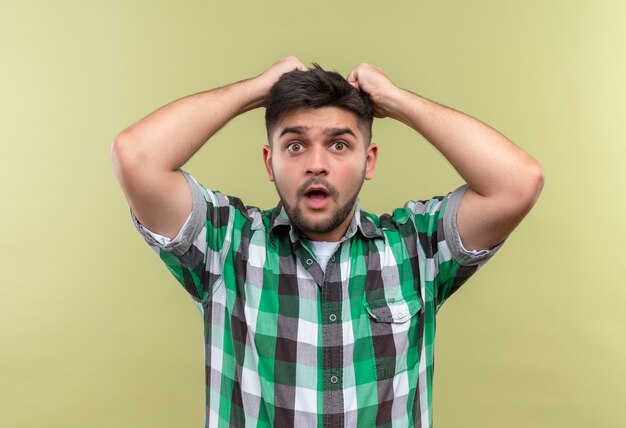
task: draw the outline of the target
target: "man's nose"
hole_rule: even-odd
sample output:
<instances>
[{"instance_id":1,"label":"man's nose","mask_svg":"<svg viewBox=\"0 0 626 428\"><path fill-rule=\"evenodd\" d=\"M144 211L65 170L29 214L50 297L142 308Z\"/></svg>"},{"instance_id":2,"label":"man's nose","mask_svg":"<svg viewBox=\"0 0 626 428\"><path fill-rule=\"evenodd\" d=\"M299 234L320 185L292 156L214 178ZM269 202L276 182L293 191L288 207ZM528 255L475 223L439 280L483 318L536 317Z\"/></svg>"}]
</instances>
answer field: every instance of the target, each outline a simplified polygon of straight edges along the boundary
<instances>
[{"instance_id":1,"label":"man's nose","mask_svg":"<svg viewBox=\"0 0 626 428\"><path fill-rule=\"evenodd\" d=\"M307 160L306 171L307 175L328 175L328 162L326 150L322 147L313 146L309 152L309 156Z\"/></svg>"}]
</instances>

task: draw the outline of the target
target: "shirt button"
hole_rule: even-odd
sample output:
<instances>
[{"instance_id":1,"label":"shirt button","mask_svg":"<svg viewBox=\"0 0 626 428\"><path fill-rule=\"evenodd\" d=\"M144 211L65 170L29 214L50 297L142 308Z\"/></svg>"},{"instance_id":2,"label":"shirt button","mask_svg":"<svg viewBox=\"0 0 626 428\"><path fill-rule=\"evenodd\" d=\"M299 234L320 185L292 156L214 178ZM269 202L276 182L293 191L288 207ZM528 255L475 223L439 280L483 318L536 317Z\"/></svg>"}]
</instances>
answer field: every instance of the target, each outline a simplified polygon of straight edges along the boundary
<instances>
[{"instance_id":1,"label":"shirt button","mask_svg":"<svg viewBox=\"0 0 626 428\"><path fill-rule=\"evenodd\" d=\"M309 258L310 259L306 259L306 264L310 266L311 264L312 266L313 260Z\"/></svg>"},{"instance_id":2,"label":"shirt button","mask_svg":"<svg viewBox=\"0 0 626 428\"><path fill-rule=\"evenodd\" d=\"M330 378L331 383L336 384L338 381L338 377L334 375Z\"/></svg>"},{"instance_id":3,"label":"shirt button","mask_svg":"<svg viewBox=\"0 0 626 428\"><path fill-rule=\"evenodd\" d=\"M336 321L337 318L335 314L330 314L329 316L329 320L332 322Z\"/></svg>"},{"instance_id":4,"label":"shirt button","mask_svg":"<svg viewBox=\"0 0 626 428\"><path fill-rule=\"evenodd\" d=\"M331 258L331 261L334 262L335 262L335 258L334 254Z\"/></svg>"}]
</instances>

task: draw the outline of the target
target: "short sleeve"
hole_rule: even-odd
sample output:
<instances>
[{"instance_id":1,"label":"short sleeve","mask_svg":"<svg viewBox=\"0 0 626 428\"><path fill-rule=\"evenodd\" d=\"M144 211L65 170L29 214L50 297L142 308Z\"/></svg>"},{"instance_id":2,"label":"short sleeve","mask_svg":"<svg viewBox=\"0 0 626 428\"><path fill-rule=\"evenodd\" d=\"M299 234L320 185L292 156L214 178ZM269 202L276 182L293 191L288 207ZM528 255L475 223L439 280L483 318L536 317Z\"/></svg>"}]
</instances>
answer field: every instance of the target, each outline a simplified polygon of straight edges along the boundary
<instances>
[{"instance_id":1,"label":"short sleeve","mask_svg":"<svg viewBox=\"0 0 626 428\"><path fill-rule=\"evenodd\" d=\"M465 184L448 194L442 201L437 223L437 256L438 272L436 284L437 303L438 307L474 274L481 267L496 254L499 249L504 245L504 240L492 248L477 250L467 250L463 245L457 227L457 215L460 202L469 185Z\"/></svg>"},{"instance_id":2,"label":"short sleeve","mask_svg":"<svg viewBox=\"0 0 626 428\"><path fill-rule=\"evenodd\" d=\"M140 223L131 208L130 213L134 225L149 246L165 265L176 279L180 283L196 302L202 302L212 295L213 288L223 271L223 261L230 242L230 232L232 212L232 208L227 197L219 193L208 190L194 179L189 173L180 169L190 189L192 197L192 212L176 237L171 240L149 230Z\"/></svg>"},{"instance_id":3,"label":"short sleeve","mask_svg":"<svg viewBox=\"0 0 626 428\"><path fill-rule=\"evenodd\" d=\"M463 247L457 226L457 213L463 195L470 185L465 184L444 196L437 196L430 199L410 203L408 207L413 213L418 243L424 259L424 267L422 271L426 276L427 290L431 290L437 309L462 285L501 248L505 241L490 249L476 250L469 251Z\"/></svg>"},{"instance_id":4,"label":"short sleeve","mask_svg":"<svg viewBox=\"0 0 626 428\"><path fill-rule=\"evenodd\" d=\"M443 217L443 233L438 233L439 237L443 237L443 240L449 249L452 258L456 260L460 265L470 266L474 265L479 266L491 258L504 243L503 241L491 249L473 250L466 250L462 243L457 227L457 215L460 202L465 192L469 188L469 184L464 184L448 195L445 201L445 209Z\"/></svg>"}]
</instances>

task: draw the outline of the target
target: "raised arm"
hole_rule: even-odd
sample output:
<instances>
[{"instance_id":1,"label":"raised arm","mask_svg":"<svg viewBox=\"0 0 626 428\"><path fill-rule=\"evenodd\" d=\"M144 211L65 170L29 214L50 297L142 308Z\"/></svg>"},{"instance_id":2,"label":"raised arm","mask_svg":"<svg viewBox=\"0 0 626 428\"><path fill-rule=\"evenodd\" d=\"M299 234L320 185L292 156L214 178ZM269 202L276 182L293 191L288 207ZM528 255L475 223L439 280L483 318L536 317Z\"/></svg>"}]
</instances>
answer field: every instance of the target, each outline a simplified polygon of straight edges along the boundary
<instances>
[{"instance_id":1,"label":"raised arm","mask_svg":"<svg viewBox=\"0 0 626 428\"><path fill-rule=\"evenodd\" d=\"M178 171L219 129L236 116L257 107L263 106L269 90L282 74L295 69L306 70L305 66L295 57L287 57L278 61L259 76L176 100L158 109L124 130L115 139L110 150L114 172L137 219L148 229L171 239L175 238L192 209L192 198L184 176Z\"/></svg>"},{"instance_id":2,"label":"raised arm","mask_svg":"<svg viewBox=\"0 0 626 428\"><path fill-rule=\"evenodd\" d=\"M374 105L376 117L391 117L404 123L417 131L442 153L469 185L460 203L457 218L457 224L463 245L468 250L491 248L505 239L521 221L534 205L542 189L544 180L543 171L539 163L497 131L480 121L465 114L428 100L407 90L396 87L378 67L368 64L361 64L350 73L348 80L352 85L368 94Z\"/></svg>"}]
</instances>

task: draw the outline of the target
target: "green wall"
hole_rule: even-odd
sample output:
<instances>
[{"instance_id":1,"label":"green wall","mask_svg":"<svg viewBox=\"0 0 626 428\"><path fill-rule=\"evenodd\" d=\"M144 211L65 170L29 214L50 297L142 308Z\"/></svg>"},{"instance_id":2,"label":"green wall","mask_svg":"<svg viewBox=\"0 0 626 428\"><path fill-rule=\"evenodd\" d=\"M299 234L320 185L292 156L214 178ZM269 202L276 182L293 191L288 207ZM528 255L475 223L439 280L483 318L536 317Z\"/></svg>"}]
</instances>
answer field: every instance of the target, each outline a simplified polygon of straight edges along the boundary
<instances>
[{"instance_id":1,"label":"green wall","mask_svg":"<svg viewBox=\"0 0 626 428\"><path fill-rule=\"evenodd\" d=\"M437 427L624 427L626 388L626 310L624 198L626 35L626 3L619 1L479 1L307 2L249 1L1 1L0 6L0 225L2 270L0 292L0 427L201 427L204 409L203 325L190 298L149 249L132 224L124 196L114 176L108 151L116 133L156 108L179 97L258 74L278 58L291 54L347 75L360 61L377 64L399 85L473 115L492 125L543 164L547 181L540 201L498 254L440 310L436 347L434 417ZM374 137L381 151L375 179L364 186L361 199L366 210L386 212L408 200L444 194L462 183L461 178L438 152L410 129L388 119L375 122ZM264 142L263 111L257 110L233 120L184 167L206 186L239 196L247 203L268 208L277 202L273 185L266 181L260 157Z\"/></svg>"}]
</instances>

